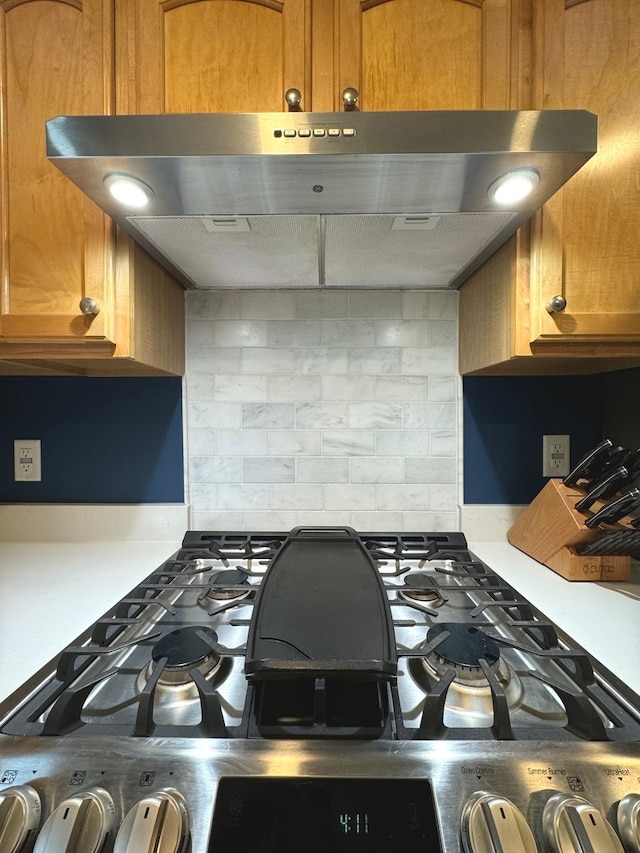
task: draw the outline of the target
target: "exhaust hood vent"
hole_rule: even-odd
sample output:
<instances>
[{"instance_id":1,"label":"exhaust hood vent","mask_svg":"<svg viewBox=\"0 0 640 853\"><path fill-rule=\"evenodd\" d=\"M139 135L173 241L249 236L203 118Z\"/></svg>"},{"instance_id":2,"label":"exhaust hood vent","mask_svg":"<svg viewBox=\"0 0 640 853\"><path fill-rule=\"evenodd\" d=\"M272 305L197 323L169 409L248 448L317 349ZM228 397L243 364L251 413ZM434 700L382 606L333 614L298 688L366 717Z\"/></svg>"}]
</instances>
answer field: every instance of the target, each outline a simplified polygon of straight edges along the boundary
<instances>
[{"instance_id":1,"label":"exhaust hood vent","mask_svg":"<svg viewBox=\"0 0 640 853\"><path fill-rule=\"evenodd\" d=\"M50 160L188 288L456 288L597 151L597 118L585 111L462 111L458 112L230 114L134 116L60 117L47 122L47 153ZM110 194L110 186L122 194L127 177L133 179L136 207L126 208ZM510 178L515 180L516 196L507 196Z\"/></svg>"},{"instance_id":2,"label":"exhaust hood vent","mask_svg":"<svg viewBox=\"0 0 640 853\"><path fill-rule=\"evenodd\" d=\"M237 220L245 226L212 226L217 220L199 217L127 217L128 221L160 255L170 258L184 279L195 282L203 289L234 288L315 288L319 287L447 288L462 265L468 266L488 242L496 237L514 218L515 214L469 214L414 218L376 215L305 216L257 216Z\"/></svg>"}]
</instances>

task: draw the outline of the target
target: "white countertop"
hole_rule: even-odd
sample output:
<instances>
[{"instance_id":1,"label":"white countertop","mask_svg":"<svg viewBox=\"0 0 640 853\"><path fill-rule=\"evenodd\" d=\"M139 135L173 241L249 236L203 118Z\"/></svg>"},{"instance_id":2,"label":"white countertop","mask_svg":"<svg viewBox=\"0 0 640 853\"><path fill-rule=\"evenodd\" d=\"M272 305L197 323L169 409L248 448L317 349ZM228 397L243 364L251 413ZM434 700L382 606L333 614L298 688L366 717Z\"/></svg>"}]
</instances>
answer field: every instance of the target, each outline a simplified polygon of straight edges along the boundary
<instances>
[{"instance_id":1,"label":"white countertop","mask_svg":"<svg viewBox=\"0 0 640 853\"><path fill-rule=\"evenodd\" d=\"M38 542L22 543L0 542L0 701L8 695L107 611L117 601L177 550L181 541L158 541ZM495 570L520 593L640 695L640 572L636 568L632 581L605 584L568 582L505 542L469 542L471 550Z\"/></svg>"},{"instance_id":2,"label":"white countertop","mask_svg":"<svg viewBox=\"0 0 640 853\"><path fill-rule=\"evenodd\" d=\"M178 549L181 541L65 542L0 543L0 702L105 613L113 605Z\"/></svg>"},{"instance_id":3,"label":"white countertop","mask_svg":"<svg viewBox=\"0 0 640 853\"><path fill-rule=\"evenodd\" d=\"M472 542L468 543L471 550L536 607L550 620L617 676L640 696L640 566L633 564L631 580L606 583L571 582L534 560L506 542Z\"/></svg>"}]
</instances>

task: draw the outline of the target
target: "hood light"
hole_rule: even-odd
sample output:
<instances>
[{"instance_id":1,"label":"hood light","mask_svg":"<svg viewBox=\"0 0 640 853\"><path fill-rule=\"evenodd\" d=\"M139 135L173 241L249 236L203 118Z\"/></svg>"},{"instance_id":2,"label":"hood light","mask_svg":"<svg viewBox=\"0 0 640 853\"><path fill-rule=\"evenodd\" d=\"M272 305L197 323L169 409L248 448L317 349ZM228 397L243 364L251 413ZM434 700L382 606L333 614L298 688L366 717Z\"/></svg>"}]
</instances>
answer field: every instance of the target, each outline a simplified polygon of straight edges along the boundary
<instances>
[{"instance_id":1,"label":"hood light","mask_svg":"<svg viewBox=\"0 0 640 853\"><path fill-rule=\"evenodd\" d=\"M504 175L496 180L489 188L488 192L490 197L499 204L506 205L515 203L520 201L530 194L539 182L540 178L539 174L536 170L527 168L515 170Z\"/></svg>"},{"instance_id":2,"label":"hood light","mask_svg":"<svg viewBox=\"0 0 640 853\"><path fill-rule=\"evenodd\" d=\"M112 196L123 205L129 208L139 209L145 207L154 195L153 190L147 185L138 179L122 174L109 174L104 179L104 185Z\"/></svg>"}]
</instances>

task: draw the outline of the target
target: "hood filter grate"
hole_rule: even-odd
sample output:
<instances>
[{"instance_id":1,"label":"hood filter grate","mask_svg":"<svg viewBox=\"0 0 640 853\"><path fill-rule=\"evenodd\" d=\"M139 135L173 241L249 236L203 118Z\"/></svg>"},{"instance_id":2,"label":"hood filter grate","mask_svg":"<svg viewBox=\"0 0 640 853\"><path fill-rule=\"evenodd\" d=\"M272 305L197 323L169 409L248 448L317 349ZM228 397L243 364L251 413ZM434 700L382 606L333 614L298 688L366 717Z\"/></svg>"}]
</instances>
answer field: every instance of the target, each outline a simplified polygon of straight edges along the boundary
<instances>
[{"instance_id":1,"label":"hood filter grate","mask_svg":"<svg viewBox=\"0 0 640 853\"><path fill-rule=\"evenodd\" d=\"M516 213L490 213L440 214L422 219L389 215L285 216L256 216L222 221L213 217L128 217L129 221L166 256L200 289L316 288L320 287L413 289L418 288L440 289L450 287L457 275L507 226Z\"/></svg>"},{"instance_id":2,"label":"hood filter grate","mask_svg":"<svg viewBox=\"0 0 640 853\"><path fill-rule=\"evenodd\" d=\"M430 218L429 225L436 221L435 227L416 227L416 217L406 217L407 229L398 226L397 216L352 216L326 217L326 287L357 287L370 288L440 289L449 287L462 270L506 227L515 214L514 213L474 213L439 215Z\"/></svg>"},{"instance_id":3,"label":"hood filter grate","mask_svg":"<svg viewBox=\"0 0 640 853\"><path fill-rule=\"evenodd\" d=\"M243 229L217 225L224 218L192 216L174 217L128 217L128 221L150 240L159 251L171 258L173 264L200 289L281 288L306 288L318 286L318 255L317 216L263 216L239 218Z\"/></svg>"}]
</instances>

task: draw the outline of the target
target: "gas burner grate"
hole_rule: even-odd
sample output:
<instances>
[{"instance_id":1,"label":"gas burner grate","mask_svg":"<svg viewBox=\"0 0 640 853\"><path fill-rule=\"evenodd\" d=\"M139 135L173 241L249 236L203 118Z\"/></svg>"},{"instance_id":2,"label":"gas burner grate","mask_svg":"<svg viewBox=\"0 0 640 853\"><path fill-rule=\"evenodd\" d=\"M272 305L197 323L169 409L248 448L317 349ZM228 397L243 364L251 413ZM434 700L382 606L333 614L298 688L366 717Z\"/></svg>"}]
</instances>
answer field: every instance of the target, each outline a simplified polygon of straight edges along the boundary
<instances>
[{"instance_id":1,"label":"gas burner grate","mask_svg":"<svg viewBox=\"0 0 640 853\"><path fill-rule=\"evenodd\" d=\"M29 709L26 721L29 734L60 736L89 730L93 733L144 736L227 737L218 693L215 688L196 667L187 670L187 677L197 691L199 722L191 725L157 725L154 718L154 706L160 682L169 662L166 657L159 657L155 668L136 693L137 710L134 720L123 723L99 715L89 723L83 713L92 693L111 681L116 682L129 677L130 657L138 653L140 672L152 662L155 648L171 633L162 628L166 621L179 616L181 599L185 595L206 595L216 575L220 574L219 568L197 567L191 550L184 550L166 562L100 619L75 643L65 648L57 658L54 676L39 695L37 704ZM206 629L195 634L220 656L223 676L227 677L231 669L231 658L244 656L244 645L227 647L213 639ZM211 614L201 610L202 616L208 618L253 604L242 585L243 598L220 601ZM230 619L230 625L248 627L249 619ZM248 569L242 572L245 578L263 576ZM172 630L193 633L194 627L188 626ZM234 585L217 585L224 591L236 589ZM95 668L100 670L99 675L91 675ZM255 590L249 590L249 595L255 595Z\"/></svg>"},{"instance_id":2,"label":"gas burner grate","mask_svg":"<svg viewBox=\"0 0 640 853\"><path fill-rule=\"evenodd\" d=\"M305 678L304 667L287 683L277 681L282 673L252 674L248 682L244 669L248 637L266 574L291 537L292 533L189 531L180 549L57 657L39 686L3 722L2 733L24 735L119 735L141 737L269 738L276 737L336 737L407 740L640 741L640 720L634 708L583 651L559 636L554 626L469 550L462 533L360 533L359 540L377 572L392 624L392 653L384 667L373 662L374 679L361 672L359 686L370 698L358 709L358 685L348 666L334 674L314 672ZM450 631L484 632L486 639L476 659L459 661L442 647L449 626ZM212 649L213 658L202 663L198 654L176 664L161 642L170 633L194 637ZM347 598L338 577L319 617L329 626L332 607L344 611ZM310 530L320 543L336 534L330 529ZM283 719L279 706L286 691L291 714Z\"/></svg>"}]
</instances>

